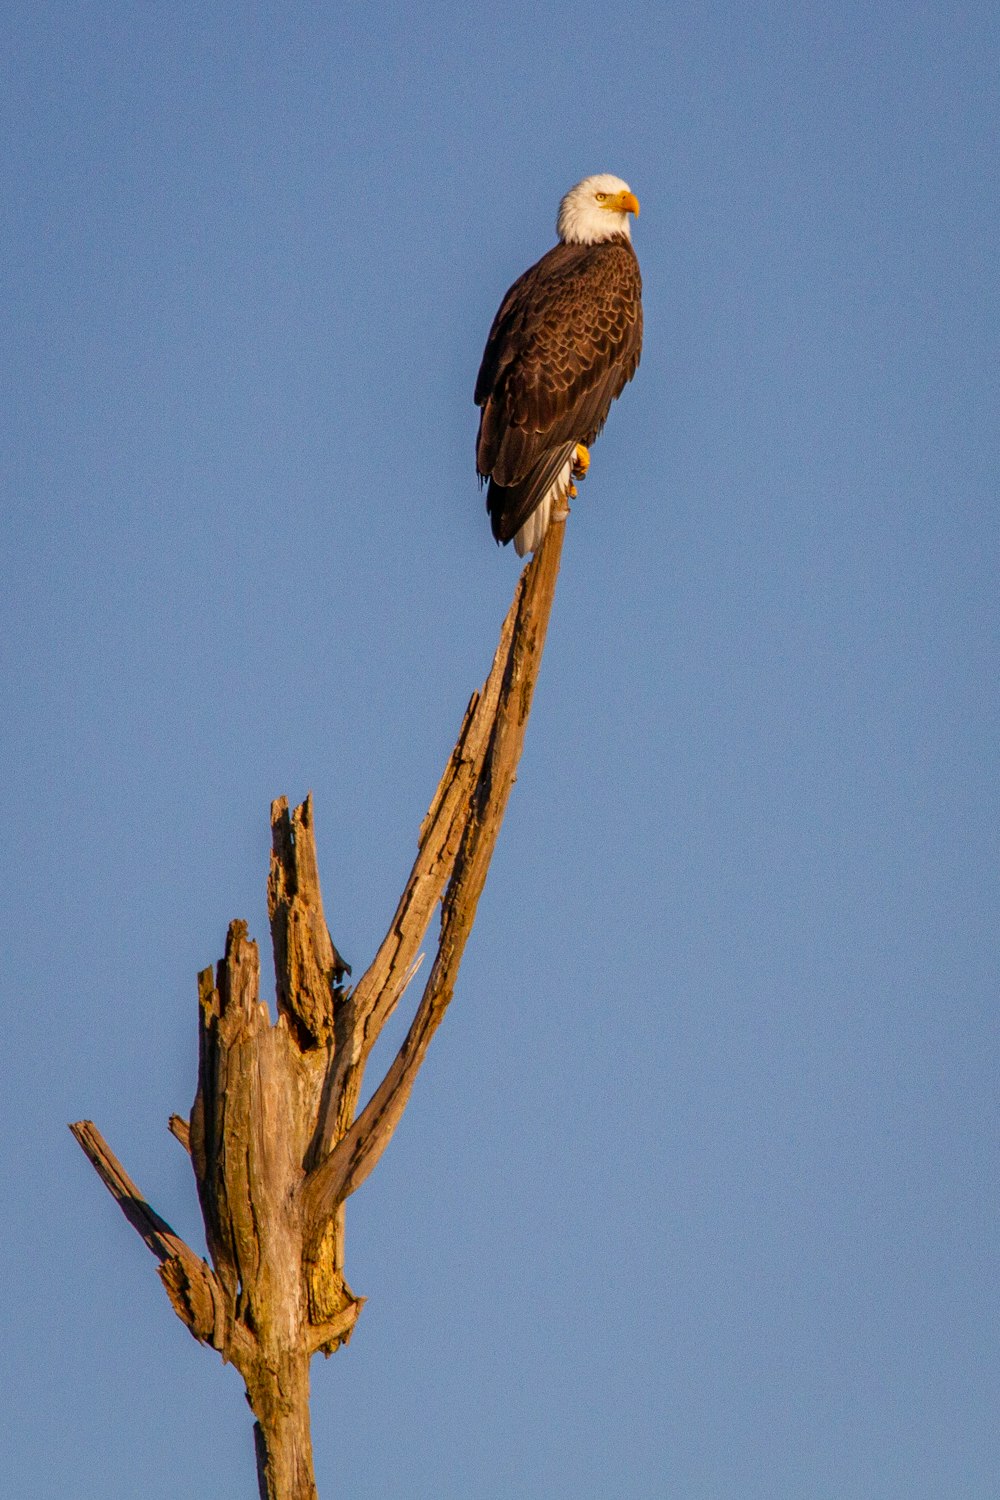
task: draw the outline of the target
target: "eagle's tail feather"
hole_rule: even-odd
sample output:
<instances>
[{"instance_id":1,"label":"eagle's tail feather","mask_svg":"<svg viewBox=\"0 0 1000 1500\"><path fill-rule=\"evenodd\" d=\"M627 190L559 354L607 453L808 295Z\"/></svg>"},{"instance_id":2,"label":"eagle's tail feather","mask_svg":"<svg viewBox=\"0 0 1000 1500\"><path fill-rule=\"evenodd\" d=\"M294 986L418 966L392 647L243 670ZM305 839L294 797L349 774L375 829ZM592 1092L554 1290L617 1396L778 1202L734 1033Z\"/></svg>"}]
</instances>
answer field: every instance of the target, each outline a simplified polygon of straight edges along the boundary
<instances>
[{"instance_id":1,"label":"eagle's tail feather","mask_svg":"<svg viewBox=\"0 0 1000 1500\"><path fill-rule=\"evenodd\" d=\"M571 465L568 459L542 500L513 538L515 550L520 558L536 551L540 546L554 513L558 514L564 507L571 485Z\"/></svg>"},{"instance_id":2,"label":"eagle's tail feather","mask_svg":"<svg viewBox=\"0 0 1000 1500\"><path fill-rule=\"evenodd\" d=\"M521 557L537 549L552 517L554 505L557 509L565 501L571 482L571 469L574 443L567 443L549 451L526 478L512 486L498 486L495 480L491 480L487 496L487 505L491 518L493 533L497 540L506 543L513 538L516 550Z\"/></svg>"},{"instance_id":3,"label":"eagle's tail feather","mask_svg":"<svg viewBox=\"0 0 1000 1500\"><path fill-rule=\"evenodd\" d=\"M516 533L513 538L514 548L520 558L537 551L547 530L551 518L553 494L551 489L533 511L527 520Z\"/></svg>"}]
</instances>

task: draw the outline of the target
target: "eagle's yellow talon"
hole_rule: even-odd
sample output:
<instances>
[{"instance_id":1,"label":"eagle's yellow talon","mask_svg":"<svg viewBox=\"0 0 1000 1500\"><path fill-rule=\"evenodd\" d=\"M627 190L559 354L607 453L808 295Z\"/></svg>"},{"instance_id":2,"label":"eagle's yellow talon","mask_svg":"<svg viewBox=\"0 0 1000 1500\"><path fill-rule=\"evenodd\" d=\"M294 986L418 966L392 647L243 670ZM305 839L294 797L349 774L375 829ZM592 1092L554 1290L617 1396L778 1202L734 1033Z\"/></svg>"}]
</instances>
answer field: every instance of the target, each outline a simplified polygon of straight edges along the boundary
<instances>
[{"instance_id":1,"label":"eagle's yellow talon","mask_svg":"<svg viewBox=\"0 0 1000 1500\"><path fill-rule=\"evenodd\" d=\"M587 447L578 443L574 449L572 465L572 473L574 478L581 479L585 477L590 465L590 455Z\"/></svg>"},{"instance_id":2,"label":"eagle's yellow talon","mask_svg":"<svg viewBox=\"0 0 1000 1500\"><path fill-rule=\"evenodd\" d=\"M578 493L576 485L571 482L568 486L566 494L567 494L567 498L575 498Z\"/></svg>"}]
</instances>

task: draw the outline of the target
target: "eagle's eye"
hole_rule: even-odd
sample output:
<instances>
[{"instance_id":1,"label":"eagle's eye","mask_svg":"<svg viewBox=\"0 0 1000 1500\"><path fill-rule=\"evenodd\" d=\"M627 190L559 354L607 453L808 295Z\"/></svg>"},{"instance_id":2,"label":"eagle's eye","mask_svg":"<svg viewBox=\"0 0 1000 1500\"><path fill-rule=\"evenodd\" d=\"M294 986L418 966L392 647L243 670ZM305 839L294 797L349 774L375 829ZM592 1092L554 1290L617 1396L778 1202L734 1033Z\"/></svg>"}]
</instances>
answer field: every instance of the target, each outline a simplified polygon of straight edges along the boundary
<instances>
[{"instance_id":1,"label":"eagle's eye","mask_svg":"<svg viewBox=\"0 0 1000 1500\"><path fill-rule=\"evenodd\" d=\"M596 198L599 203L605 201L608 195L604 192L596 192Z\"/></svg>"}]
</instances>

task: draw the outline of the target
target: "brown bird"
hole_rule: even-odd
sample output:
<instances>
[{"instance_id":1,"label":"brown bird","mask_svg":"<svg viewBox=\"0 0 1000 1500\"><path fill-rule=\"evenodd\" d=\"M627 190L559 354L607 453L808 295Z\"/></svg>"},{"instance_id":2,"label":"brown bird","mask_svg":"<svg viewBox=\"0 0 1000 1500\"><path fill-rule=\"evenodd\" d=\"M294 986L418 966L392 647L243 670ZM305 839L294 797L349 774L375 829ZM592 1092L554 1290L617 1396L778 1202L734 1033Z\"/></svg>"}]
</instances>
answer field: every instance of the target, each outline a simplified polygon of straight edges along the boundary
<instances>
[{"instance_id":1,"label":"brown bird","mask_svg":"<svg viewBox=\"0 0 1000 1500\"><path fill-rule=\"evenodd\" d=\"M640 358L642 338L641 275L630 237L629 214L639 215L639 202L623 180L606 174L585 178L562 198L557 221L559 243L518 279L506 294L490 330L475 388L475 403L482 408L477 443L477 468L481 481L489 480L486 502L495 539L505 544L512 539L519 556L537 550L553 516L566 514L566 502L590 464L588 449L602 429L612 403L635 373Z\"/></svg>"}]
</instances>

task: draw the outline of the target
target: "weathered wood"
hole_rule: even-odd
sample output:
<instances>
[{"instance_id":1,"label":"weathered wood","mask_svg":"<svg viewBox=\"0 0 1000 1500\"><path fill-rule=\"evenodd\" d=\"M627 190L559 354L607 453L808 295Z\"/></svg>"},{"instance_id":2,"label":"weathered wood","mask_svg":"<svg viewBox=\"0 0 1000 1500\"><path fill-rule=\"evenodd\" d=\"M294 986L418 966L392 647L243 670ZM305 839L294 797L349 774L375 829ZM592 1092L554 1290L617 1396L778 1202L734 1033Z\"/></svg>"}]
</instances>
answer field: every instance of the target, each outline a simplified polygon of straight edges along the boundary
<instances>
[{"instance_id":1,"label":"weathered wood","mask_svg":"<svg viewBox=\"0 0 1000 1500\"><path fill-rule=\"evenodd\" d=\"M175 1311L197 1340L211 1344L225 1354L235 1340L241 1353L248 1349L242 1329L233 1329L227 1313L227 1302L222 1285L207 1263L190 1248L150 1206L109 1147L92 1121L85 1120L71 1124L70 1129L127 1218L160 1262L159 1274Z\"/></svg>"},{"instance_id":2,"label":"weathered wood","mask_svg":"<svg viewBox=\"0 0 1000 1500\"><path fill-rule=\"evenodd\" d=\"M243 922L231 922L222 961L199 975L199 1082L189 1120L171 1115L170 1129L191 1155L212 1266L197 1256L147 1204L90 1121L70 1127L124 1212L161 1263L160 1275L175 1310L198 1340L212 1345L241 1372L254 1415L259 1481L263 1500L316 1500L309 1423L309 1361L348 1342L364 1301L349 1288L344 1273L345 1201L373 1170L400 1119L427 1048L447 1009L517 770L557 578L564 530L561 520L551 525L537 557L523 570L486 683L470 702L454 749L420 831L417 856L390 927L373 961L352 992L344 986L350 971L329 937L320 889L311 796L291 813L284 797L273 803L268 905L275 968L277 1020L259 996L259 953ZM442 922L435 957L405 1041L366 1106L357 1112L365 1066L379 1034L420 966L420 946L439 902Z\"/></svg>"},{"instance_id":3,"label":"weathered wood","mask_svg":"<svg viewBox=\"0 0 1000 1500\"><path fill-rule=\"evenodd\" d=\"M168 1118L168 1127L170 1131L190 1155L190 1128L189 1121L175 1113Z\"/></svg>"},{"instance_id":4,"label":"weathered wood","mask_svg":"<svg viewBox=\"0 0 1000 1500\"><path fill-rule=\"evenodd\" d=\"M350 968L336 951L327 928L320 889L314 837L311 793L290 817L287 799L282 797L271 804L272 852L268 889L268 907L272 937L278 1010L300 1031L303 1046L327 1044L332 1040L335 1008L342 997L341 985Z\"/></svg>"},{"instance_id":5,"label":"weathered wood","mask_svg":"<svg viewBox=\"0 0 1000 1500\"><path fill-rule=\"evenodd\" d=\"M414 1078L453 994L457 974L515 777L542 655L561 554L564 525L551 525L537 559L525 572L503 631L493 670L478 702L489 704L484 742L469 760L453 757L422 830L437 829L438 838L428 852L424 840L406 890L419 889L424 873L420 866L433 858L439 879L445 862L451 869L443 904L438 952L409 1032L387 1074L360 1115L340 1131L338 1143L312 1172L305 1187L314 1221L319 1222L363 1182L383 1152L408 1101ZM393 923L394 955L408 956L422 941L431 914L417 901L405 906L405 893ZM462 835L447 862L448 836L442 837L436 811L447 806L452 784L469 765L477 773L470 788L466 780L462 818L450 821L448 835L455 838L457 821ZM359 1008L359 1024L377 1033L386 1018L380 1015L380 1000L391 988L392 965L378 970L383 949L359 987L375 972L382 991ZM361 1077L344 1080L353 1112ZM364 1037L368 1047L359 1060L358 1075L374 1037Z\"/></svg>"},{"instance_id":6,"label":"weathered wood","mask_svg":"<svg viewBox=\"0 0 1000 1500\"><path fill-rule=\"evenodd\" d=\"M309 1362L311 1350L296 1350L274 1364L259 1367L247 1381L248 1398L257 1419L254 1434L261 1500L319 1500L315 1483L309 1414Z\"/></svg>"}]
</instances>

